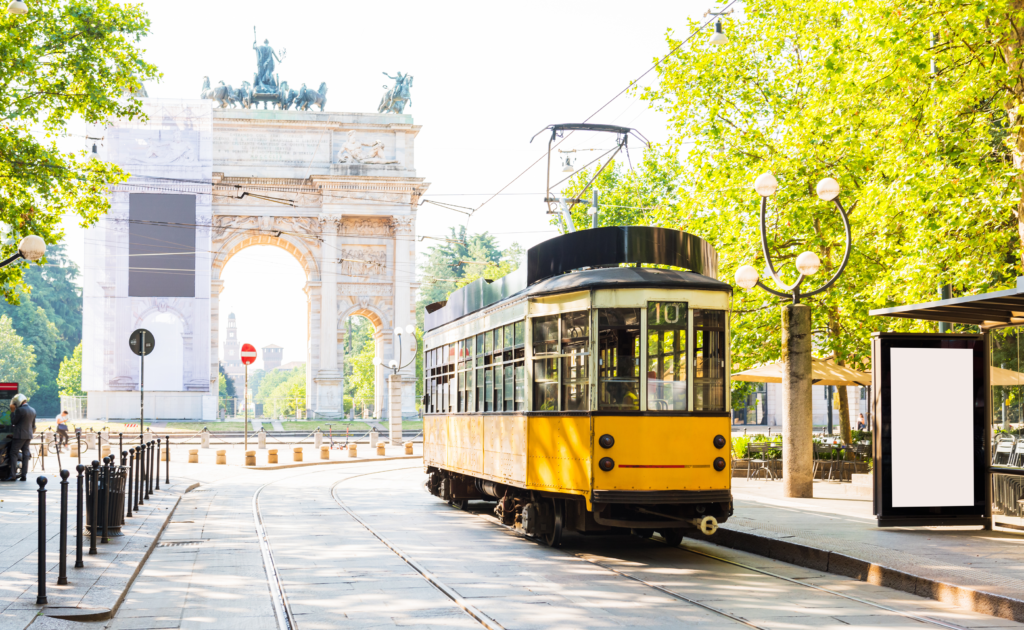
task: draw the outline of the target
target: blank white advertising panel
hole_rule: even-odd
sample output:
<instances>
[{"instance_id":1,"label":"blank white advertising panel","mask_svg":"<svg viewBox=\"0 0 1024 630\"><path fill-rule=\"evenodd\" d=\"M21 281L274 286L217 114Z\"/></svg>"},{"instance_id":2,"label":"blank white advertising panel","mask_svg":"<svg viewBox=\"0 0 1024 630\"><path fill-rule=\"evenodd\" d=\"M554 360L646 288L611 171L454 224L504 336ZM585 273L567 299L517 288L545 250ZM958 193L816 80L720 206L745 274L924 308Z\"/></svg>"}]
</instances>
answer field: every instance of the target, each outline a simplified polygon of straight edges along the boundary
<instances>
[{"instance_id":1,"label":"blank white advertising panel","mask_svg":"<svg viewBox=\"0 0 1024 630\"><path fill-rule=\"evenodd\" d=\"M892 507L972 506L974 502L974 464L973 351L969 349L891 348L891 442L892 464L891 473Z\"/></svg>"}]
</instances>

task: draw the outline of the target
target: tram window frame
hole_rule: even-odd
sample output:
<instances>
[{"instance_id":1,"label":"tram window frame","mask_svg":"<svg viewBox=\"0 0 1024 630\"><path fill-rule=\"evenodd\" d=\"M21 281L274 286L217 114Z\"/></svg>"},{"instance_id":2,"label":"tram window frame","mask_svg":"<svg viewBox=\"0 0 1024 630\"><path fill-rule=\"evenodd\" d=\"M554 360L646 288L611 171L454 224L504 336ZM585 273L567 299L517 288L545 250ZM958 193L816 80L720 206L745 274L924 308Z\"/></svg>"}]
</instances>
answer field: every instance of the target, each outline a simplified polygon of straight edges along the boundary
<instances>
[{"instance_id":1,"label":"tram window frame","mask_svg":"<svg viewBox=\"0 0 1024 630\"><path fill-rule=\"evenodd\" d=\"M645 376L647 395L647 410L657 412L661 411L684 412L689 410L688 398L689 390L688 329L690 310L687 302L671 301L648 301L647 306L647 325L645 338L646 362ZM675 319L669 317L669 307L676 307ZM666 338L671 346L670 352L665 351ZM669 369L673 378L664 379Z\"/></svg>"},{"instance_id":2,"label":"tram window frame","mask_svg":"<svg viewBox=\"0 0 1024 630\"><path fill-rule=\"evenodd\" d=\"M590 383L589 379L590 369L590 309L569 312L560 314L559 355L561 363L560 377L559 408L563 411L588 411L590 407ZM582 327L582 335L577 334Z\"/></svg>"},{"instance_id":3,"label":"tram window frame","mask_svg":"<svg viewBox=\"0 0 1024 630\"><path fill-rule=\"evenodd\" d=\"M617 307L615 308L598 308L597 348L598 352L598 411L640 412L640 397L642 382L640 370L641 346L644 330L640 307ZM632 347L632 376L623 376L618 373L624 372L623 358L631 355L619 353L620 341L621 335L629 335L634 332ZM632 394L634 402L628 402L629 384L633 384ZM610 402L614 395L620 402ZM619 390L622 394L613 394L613 389ZM619 386L614 388L608 386L614 384Z\"/></svg>"},{"instance_id":4,"label":"tram window frame","mask_svg":"<svg viewBox=\"0 0 1024 630\"><path fill-rule=\"evenodd\" d=\"M693 324L693 411L703 411L724 412L728 411L727 394L728 377L726 373L727 362L728 324L728 311L717 309L691 309Z\"/></svg>"}]
</instances>

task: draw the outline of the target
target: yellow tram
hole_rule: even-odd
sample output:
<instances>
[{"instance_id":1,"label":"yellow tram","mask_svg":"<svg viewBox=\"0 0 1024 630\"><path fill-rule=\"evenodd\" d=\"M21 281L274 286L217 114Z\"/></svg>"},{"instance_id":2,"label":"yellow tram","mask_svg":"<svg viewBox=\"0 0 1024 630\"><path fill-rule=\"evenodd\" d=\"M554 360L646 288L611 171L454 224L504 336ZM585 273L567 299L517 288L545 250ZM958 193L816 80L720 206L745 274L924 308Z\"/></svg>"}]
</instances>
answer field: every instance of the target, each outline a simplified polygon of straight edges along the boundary
<instances>
[{"instance_id":1,"label":"yellow tram","mask_svg":"<svg viewBox=\"0 0 1024 630\"><path fill-rule=\"evenodd\" d=\"M710 533L732 514L729 395L729 333L730 285L717 280L717 253L703 238L671 229L632 226L599 228L561 235L528 250L525 267L497 281L478 280L426 309L424 343L424 458L429 492L461 508L468 499L497 501L495 512L502 521L557 547L565 529L581 532L631 531L645 537L657 530L669 543L678 544L687 526Z\"/></svg>"}]
</instances>

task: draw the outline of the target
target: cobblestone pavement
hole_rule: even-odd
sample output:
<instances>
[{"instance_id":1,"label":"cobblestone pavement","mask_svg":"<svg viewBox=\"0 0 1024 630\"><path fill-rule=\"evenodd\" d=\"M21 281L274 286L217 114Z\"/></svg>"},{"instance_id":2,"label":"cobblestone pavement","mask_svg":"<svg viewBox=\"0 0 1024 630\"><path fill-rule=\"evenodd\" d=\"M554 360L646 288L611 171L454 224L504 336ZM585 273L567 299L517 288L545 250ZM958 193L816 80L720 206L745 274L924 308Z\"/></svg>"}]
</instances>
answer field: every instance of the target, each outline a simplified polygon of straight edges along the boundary
<instances>
[{"instance_id":1,"label":"cobblestone pavement","mask_svg":"<svg viewBox=\"0 0 1024 630\"><path fill-rule=\"evenodd\" d=\"M466 511L458 511L424 492L422 468L417 461L392 461L264 472L199 464L187 473L206 483L184 497L156 549L113 620L73 626L85 630L114 629L279 628L275 612L279 580L297 630L336 628L463 628L484 627L444 592L427 581L420 571L430 574L458 600L502 628L739 628L752 626L775 629L871 627L889 628L926 627L1008 628L1024 626L900 592L689 539L678 549L638 537L567 535L562 550L549 549L501 527L489 516L490 504L473 502ZM276 573L274 582L268 580L253 510L256 491ZM722 561L733 561L798 581L785 580ZM413 567L382 542L382 538L417 564ZM32 630L48 630L53 620L39 620ZM848 599L807 585L814 585L863 600ZM717 609L747 621L747 625L708 609ZM911 619L868 602L918 616Z\"/></svg>"}]
</instances>

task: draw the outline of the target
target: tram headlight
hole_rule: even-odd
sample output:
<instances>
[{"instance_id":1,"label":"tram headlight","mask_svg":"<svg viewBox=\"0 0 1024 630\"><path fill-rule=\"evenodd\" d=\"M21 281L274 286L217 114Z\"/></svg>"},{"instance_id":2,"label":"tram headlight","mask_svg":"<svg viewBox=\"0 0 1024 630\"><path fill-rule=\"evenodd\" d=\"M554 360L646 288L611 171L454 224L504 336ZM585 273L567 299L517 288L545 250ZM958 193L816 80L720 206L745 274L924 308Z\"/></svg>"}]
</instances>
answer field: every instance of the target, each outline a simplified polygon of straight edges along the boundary
<instances>
[{"instance_id":1,"label":"tram headlight","mask_svg":"<svg viewBox=\"0 0 1024 630\"><path fill-rule=\"evenodd\" d=\"M602 471L609 472L615 467L615 463L613 459L609 457L604 457L598 462L599 467Z\"/></svg>"},{"instance_id":2,"label":"tram headlight","mask_svg":"<svg viewBox=\"0 0 1024 630\"><path fill-rule=\"evenodd\" d=\"M719 457L714 460L713 465L714 469L719 472L723 471L726 467L726 462L724 458Z\"/></svg>"},{"instance_id":3,"label":"tram headlight","mask_svg":"<svg viewBox=\"0 0 1024 630\"><path fill-rule=\"evenodd\" d=\"M614 437L609 434L604 434L599 438L598 442L601 447L607 449L613 447L615 442Z\"/></svg>"},{"instance_id":4,"label":"tram headlight","mask_svg":"<svg viewBox=\"0 0 1024 630\"><path fill-rule=\"evenodd\" d=\"M716 435L713 440L713 443L716 448L719 449L723 448L726 444L726 439L721 435Z\"/></svg>"},{"instance_id":5,"label":"tram headlight","mask_svg":"<svg viewBox=\"0 0 1024 630\"><path fill-rule=\"evenodd\" d=\"M737 270L735 276L736 284L742 288L747 289L753 288L757 283L759 279L759 275L756 269L750 265L742 265Z\"/></svg>"}]
</instances>

